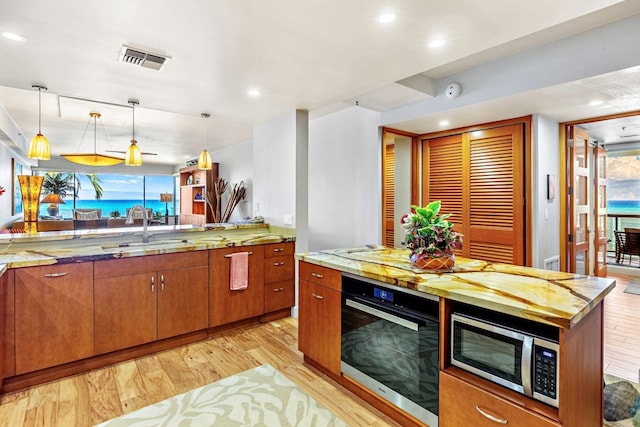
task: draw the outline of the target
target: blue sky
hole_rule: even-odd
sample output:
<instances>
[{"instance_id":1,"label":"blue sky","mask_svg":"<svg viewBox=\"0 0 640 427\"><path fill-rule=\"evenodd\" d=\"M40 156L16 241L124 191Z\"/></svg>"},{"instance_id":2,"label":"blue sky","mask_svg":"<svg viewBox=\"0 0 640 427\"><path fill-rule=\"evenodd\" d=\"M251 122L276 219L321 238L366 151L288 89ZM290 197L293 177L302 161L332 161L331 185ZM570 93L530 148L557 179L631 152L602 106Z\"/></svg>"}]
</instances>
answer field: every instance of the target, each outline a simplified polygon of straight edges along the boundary
<instances>
[{"instance_id":1,"label":"blue sky","mask_svg":"<svg viewBox=\"0 0 640 427\"><path fill-rule=\"evenodd\" d=\"M146 179L146 195L147 199L155 199L159 198L159 194L167 192L173 193L174 176L149 176L106 174L97 174L101 179L101 184L104 191L103 200L119 200L142 199L143 195L143 188ZM91 200L95 199L95 193L92 186L85 175L79 175L82 188L79 192L79 198L82 200Z\"/></svg>"}]
</instances>

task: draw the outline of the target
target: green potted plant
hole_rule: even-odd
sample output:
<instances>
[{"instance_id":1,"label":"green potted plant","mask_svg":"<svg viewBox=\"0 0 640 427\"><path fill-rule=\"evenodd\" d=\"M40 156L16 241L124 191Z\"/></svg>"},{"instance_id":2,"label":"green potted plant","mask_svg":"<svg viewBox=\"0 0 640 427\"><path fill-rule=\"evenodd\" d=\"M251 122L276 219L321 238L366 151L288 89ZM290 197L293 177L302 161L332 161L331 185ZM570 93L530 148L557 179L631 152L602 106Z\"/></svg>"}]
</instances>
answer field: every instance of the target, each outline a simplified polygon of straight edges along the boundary
<instances>
[{"instance_id":1,"label":"green potted plant","mask_svg":"<svg viewBox=\"0 0 640 427\"><path fill-rule=\"evenodd\" d=\"M119 218L121 215L120 211L116 210L113 211L109 213L109 215L112 218Z\"/></svg>"},{"instance_id":2,"label":"green potted plant","mask_svg":"<svg viewBox=\"0 0 640 427\"><path fill-rule=\"evenodd\" d=\"M423 208L412 204L413 212L402 216L401 223L406 233L402 244L411 251L410 258L411 262L419 268L431 270L449 270L454 266L455 257L453 253L453 249L460 249L462 245L462 234L453 231L453 224L447 220L452 214L439 214L441 206L441 200L431 202Z\"/></svg>"}]
</instances>

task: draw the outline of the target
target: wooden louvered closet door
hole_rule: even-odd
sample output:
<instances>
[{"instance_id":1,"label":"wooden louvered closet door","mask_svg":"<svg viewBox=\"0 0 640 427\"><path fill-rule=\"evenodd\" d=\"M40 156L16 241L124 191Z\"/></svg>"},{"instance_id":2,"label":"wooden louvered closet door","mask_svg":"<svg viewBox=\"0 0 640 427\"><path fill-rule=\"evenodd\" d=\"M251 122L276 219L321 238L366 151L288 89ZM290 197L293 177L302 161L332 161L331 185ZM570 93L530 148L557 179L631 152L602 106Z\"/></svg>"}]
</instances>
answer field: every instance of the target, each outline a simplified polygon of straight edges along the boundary
<instances>
[{"instance_id":1,"label":"wooden louvered closet door","mask_svg":"<svg viewBox=\"0 0 640 427\"><path fill-rule=\"evenodd\" d=\"M502 127L427 140L423 144L423 204L435 200L443 200L441 213L454 213L450 219L455 225L455 229L464 234L461 256L492 261L521 265L525 264L524 237L524 205L523 128L521 124Z\"/></svg>"},{"instance_id":2,"label":"wooden louvered closet door","mask_svg":"<svg viewBox=\"0 0 640 427\"><path fill-rule=\"evenodd\" d=\"M395 146L391 143L385 143L384 148L384 158L383 195L383 233L384 245L390 247L394 247L394 242L395 238L394 227L395 211L394 207L395 197Z\"/></svg>"}]
</instances>

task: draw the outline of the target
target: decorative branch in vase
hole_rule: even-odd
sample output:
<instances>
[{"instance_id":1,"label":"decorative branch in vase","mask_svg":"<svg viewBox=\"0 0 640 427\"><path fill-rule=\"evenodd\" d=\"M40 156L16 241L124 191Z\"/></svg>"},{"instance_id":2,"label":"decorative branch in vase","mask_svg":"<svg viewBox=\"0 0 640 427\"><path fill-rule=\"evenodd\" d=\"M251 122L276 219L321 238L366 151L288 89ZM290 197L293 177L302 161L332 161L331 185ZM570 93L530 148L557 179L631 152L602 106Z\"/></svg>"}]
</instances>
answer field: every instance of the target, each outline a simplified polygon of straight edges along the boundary
<instances>
[{"instance_id":1,"label":"decorative branch in vase","mask_svg":"<svg viewBox=\"0 0 640 427\"><path fill-rule=\"evenodd\" d=\"M222 211L222 202L221 204L222 194L227 190L227 182L219 176L213 186L213 190L206 191L206 201L212 213L212 218L214 223L224 223L228 222L234 210L237 206L246 196L246 191L243 180L238 184L234 184L231 195L227 201L224 211Z\"/></svg>"},{"instance_id":2,"label":"decorative branch in vase","mask_svg":"<svg viewBox=\"0 0 640 427\"><path fill-rule=\"evenodd\" d=\"M453 250L461 248L463 235L452 230L453 224L447 220L452 214L439 214L441 206L441 200L431 202L423 208L415 205L410 206L414 212L404 215L401 220L402 226L405 230L406 234L402 244L411 251L410 260L418 268L437 271L450 271L454 265L455 257Z\"/></svg>"}]
</instances>

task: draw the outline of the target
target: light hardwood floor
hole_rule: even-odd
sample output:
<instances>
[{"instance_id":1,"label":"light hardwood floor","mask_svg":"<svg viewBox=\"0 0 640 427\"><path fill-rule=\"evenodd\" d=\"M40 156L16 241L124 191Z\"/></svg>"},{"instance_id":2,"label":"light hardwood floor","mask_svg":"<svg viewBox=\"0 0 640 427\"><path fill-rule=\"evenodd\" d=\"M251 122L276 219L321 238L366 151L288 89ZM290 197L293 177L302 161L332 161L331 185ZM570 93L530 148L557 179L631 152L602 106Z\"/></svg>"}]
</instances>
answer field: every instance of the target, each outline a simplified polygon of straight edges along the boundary
<instances>
[{"instance_id":1,"label":"light hardwood floor","mask_svg":"<svg viewBox=\"0 0 640 427\"><path fill-rule=\"evenodd\" d=\"M228 376L268 363L278 370L351 426L400 426L392 420L311 367L303 362L302 355L297 349L297 319L288 318L265 324L247 327L199 342L50 383L0 397L0 427L33 426L90 426Z\"/></svg>"},{"instance_id":2,"label":"light hardwood floor","mask_svg":"<svg viewBox=\"0 0 640 427\"><path fill-rule=\"evenodd\" d=\"M136 359L0 397L0 426L90 426L197 387L268 362L351 426L399 426L389 418L303 362L302 355L297 349L297 320L288 318L262 325L247 327L199 342L149 356ZM640 359L640 296L623 293L630 277L618 276L617 286L605 300L605 367L605 372L637 382Z\"/></svg>"},{"instance_id":3,"label":"light hardwood floor","mask_svg":"<svg viewBox=\"0 0 640 427\"><path fill-rule=\"evenodd\" d=\"M640 367L640 295L636 295L624 293L624 289L631 280L640 280L636 278L627 276L617 276L609 275L617 281L616 287L605 299L604 344L604 368L606 373L630 380L639 383Z\"/></svg>"}]
</instances>

